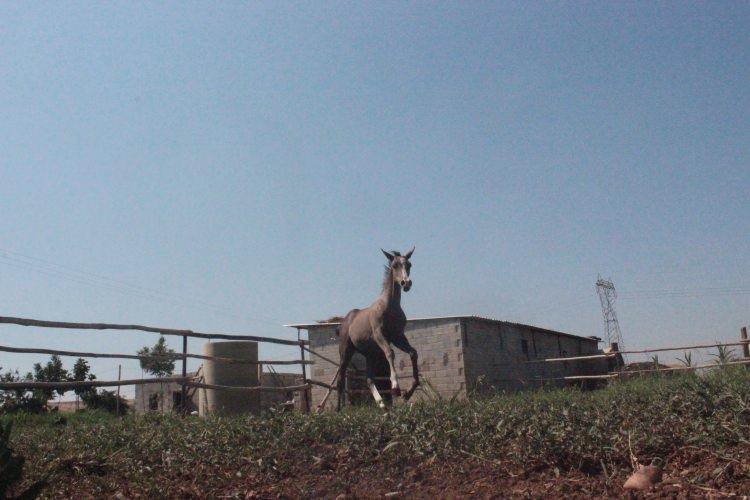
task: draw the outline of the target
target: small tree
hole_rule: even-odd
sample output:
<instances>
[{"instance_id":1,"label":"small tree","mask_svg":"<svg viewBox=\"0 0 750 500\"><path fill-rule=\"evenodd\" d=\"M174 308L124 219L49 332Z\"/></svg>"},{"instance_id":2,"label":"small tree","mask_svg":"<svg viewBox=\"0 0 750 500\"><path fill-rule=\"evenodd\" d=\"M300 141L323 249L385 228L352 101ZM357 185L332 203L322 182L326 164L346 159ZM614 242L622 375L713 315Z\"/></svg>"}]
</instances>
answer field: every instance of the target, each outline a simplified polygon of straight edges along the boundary
<instances>
[{"instance_id":1,"label":"small tree","mask_svg":"<svg viewBox=\"0 0 750 500\"><path fill-rule=\"evenodd\" d=\"M56 355L52 355L50 360L44 366L39 363L34 364L34 380L40 382L61 382L69 380L68 370L64 369L60 357ZM54 390L50 388L40 388L35 391L38 397L42 398L45 402L51 400L55 392L61 397L67 390L59 388Z\"/></svg>"},{"instance_id":2,"label":"small tree","mask_svg":"<svg viewBox=\"0 0 750 500\"><path fill-rule=\"evenodd\" d=\"M156 344L149 348L147 345L137 352L138 356L143 356L140 360L140 365L143 370L159 378L173 374L175 366L174 355L175 351L167 347L165 337L161 336ZM160 390L161 410L164 411L164 397L163 392L164 390L163 383L160 383Z\"/></svg>"},{"instance_id":3,"label":"small tree","mask_svg":"<svg viewBox=\"0 0 750 500\"><path fill-rule=\"evenodd\" d=\"M43 411L45 402L40 398L36 397L32 392L26 389L17 389L10 391L0 391L0 414L14 413L19 411L23 411L31 413L39 413ZM21 377L18 370L8 371L0 374L0 382L19 382L32 380L32 376L29 372L25 377Z\"/></svg>"},{"instance_id":4,"label":"small tree","mask_svg":"<svg viewBox=\"0 0 750 500\"><path fill-rule=\"evenodd\" d=\"M96 379L96 376L90 373L90 365L84 358L78 358L75 363L73 369L73 373L71 379L73 381L83 381ZM79 387L73 389L76 395L76 409L78 409L79 398L80 399L86 400L86 396L93 392L96 392L95 388L91 387Z\"/></svg>"}]
</instances>

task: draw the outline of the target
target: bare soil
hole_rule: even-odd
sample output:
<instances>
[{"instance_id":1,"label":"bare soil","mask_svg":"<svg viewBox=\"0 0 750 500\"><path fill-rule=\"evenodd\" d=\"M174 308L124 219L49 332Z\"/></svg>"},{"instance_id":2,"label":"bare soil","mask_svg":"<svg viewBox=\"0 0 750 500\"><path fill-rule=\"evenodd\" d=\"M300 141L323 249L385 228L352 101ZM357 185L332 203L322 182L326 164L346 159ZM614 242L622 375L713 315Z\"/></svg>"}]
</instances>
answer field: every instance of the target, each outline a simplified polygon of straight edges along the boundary
<instances>
[{"instance_id":1,"label":"bare soil","mask_svg":"<svg viewBox=\"0 0 750 500\"><path fill-rule=\"evenodd\" d=\"M750 447L726 450L721 455L705 449L687 447L666 458L663 481L646 492L631 492L621 489L631 470L604 471L600 468L589 472L567 471L546 467L530 467L524 470L466 456L466 460L450 463L438 463L428 460L399 469L391 469L376 464L365 467L355 465L333 449L320 449L314 463L300 465L283 476L246 471L225 471L212 466L199 467L190 474L174 477L160 477L161 489L166 496L176 498L328 498L342 500L360 498L555 498L713 498L750 496ZM53 485L54 497L87 498L143 498L148 496L132 479L118 478L115 470L99 470L94 464L73 464L69 483ZM45 496L53 492L46 490Z\"/></svg>"}]
</instances>

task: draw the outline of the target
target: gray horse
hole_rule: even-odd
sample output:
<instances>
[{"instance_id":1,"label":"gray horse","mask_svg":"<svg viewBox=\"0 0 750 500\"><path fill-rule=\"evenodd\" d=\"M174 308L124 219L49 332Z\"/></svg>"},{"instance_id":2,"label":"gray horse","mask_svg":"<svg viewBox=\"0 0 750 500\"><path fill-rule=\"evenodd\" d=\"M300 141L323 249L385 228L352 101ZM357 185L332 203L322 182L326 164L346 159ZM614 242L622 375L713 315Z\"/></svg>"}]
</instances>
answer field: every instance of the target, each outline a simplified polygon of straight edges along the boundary
<instances>
[{"instance_id":1,"label":"gray horse","mask_svg":"<svg viewBox=\"0 0 750 500\"><path fill-rule=\"evenodd\" d=\"M418 359L416 350L411 346L404 333L407 318L400 304L402 290L407 293L413 284L410 278L411 260L413 249L403 255L396 251L388 252L381 250L388 260L381 293L370 307L363 309L353 309L345 316L337 330L339 338L340 366L330 386L337 382L338 400L337 409L341 409L344 397L345 376L352 357L356 351L365 356L367 385L380 408L385 408L385 403L378 390L376 381L384 375L382 368L386 367L390 377L390 396L397 396L401 395L394 363L395 356L391 344L410 355L413 372L412 386L402 395L407 401L419 385ZM317 410L322 409L331 391L330 388Z\"/></svg>"}]
</instances>

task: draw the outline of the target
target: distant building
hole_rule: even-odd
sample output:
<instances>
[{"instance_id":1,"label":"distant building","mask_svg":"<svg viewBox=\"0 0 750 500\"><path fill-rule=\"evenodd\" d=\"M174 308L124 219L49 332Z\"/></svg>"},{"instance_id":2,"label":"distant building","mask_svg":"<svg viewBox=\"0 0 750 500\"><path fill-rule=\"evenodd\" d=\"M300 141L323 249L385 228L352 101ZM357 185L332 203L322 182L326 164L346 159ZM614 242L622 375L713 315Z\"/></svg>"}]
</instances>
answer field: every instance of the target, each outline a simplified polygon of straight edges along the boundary
<instances>
[{"instance_id":1,"label":"distant building","mask_svg":"<svg viewBox=\"0 0 750 500\"><path fill-rule=\"evenodd\" d=\"M86 408L83 401L67 400L63 401L49 400L47 403L47 407L49 411L57 411L61 413L73 413L79 410L82 410Z\"/></svg>"},{"instance_id":2,"label":"distant building","mask_svg":"<svg viewBox=\"0 0 750 500\"><path fill-rule=\"evenodd\" d=\"M62 413L73 413L77 411L81 411L86 409L86 406L83 401L67 400L60 401L54 400L47 401L47 407L49 411L56 411ZM128 408L133 408L133 400L123 398L122 401L124 401Z\"/></svg>"},{"instance_id":3,"label":"distant building","mask_svg":"<svg viewBox=\"0 0 750 500\"><path fill-rule=\"evenodd\" d=\"M140 414L150 411L165 413L171 413L181 410L182 387L181 384L170 382L165 383L155 383L136 385L133 409L135 413ZM198 409L198 396L196 388L187 387L187 411L191 412ZM186 374L190 377L194 377L196 372Z\"/></svg>"},{"instance_id":4,"label":"distant building","mask_svg":"<svg viewBox=\"0 0 750 500\"><path fill-rule=\"evenodd\" d=\"M608 372L605 360L544 363L534 363L530 361L553 357L568 357L601 353L598 347L599 337L587 337L526 325L474 316L451 316L407 320L405 334L418 353L420 375L426 386L424 393L431 391L444 398L465 397L470 394L498 390L517 390L545 385L554 386L567 385L565 380L548 380L565 376L602 374ZM311 349L332 360L339 361L338 340L336 334L337 322L286 325L295 328L307 330ZM311 379L329 383L337 371L337 366L312 355ZM407 355L394 348L398 375L403 391L410 386L412 375L411 361ZM326 389L313 385L311 396L313 407L321 401ZM347 386L362 392L361 374L348 376ZM351 362L363 374L364 358L357 353ZM334 404L334 397L329 400L329 404Z\"/></svg>"},{"instance_id":5,"label":"distant building","mask_svg":"<svg viewBox=\"0 0 750 500\"><path fill-rule=\"evenodd\" d=\"M172 382L163 384L155 383L136 385L135 397L132 404L135 413L140 414L150 411L169 413L181 411L181 404L182 388L181 384ZM293 392L260 392L260 407L262 411L274 408L291 407L299 404L299 397ZM274 373L262 372L260 378L260 385L273 387L301 385L301 374L289 373ZM197 411L200 400L199 392L206 389L187 387L187 412ZM196 372L189 373L188 376L200 379L201 369ZM241 391L233 392L233 397L241 398L246 397Z\"/></svg>"}]
</instances>

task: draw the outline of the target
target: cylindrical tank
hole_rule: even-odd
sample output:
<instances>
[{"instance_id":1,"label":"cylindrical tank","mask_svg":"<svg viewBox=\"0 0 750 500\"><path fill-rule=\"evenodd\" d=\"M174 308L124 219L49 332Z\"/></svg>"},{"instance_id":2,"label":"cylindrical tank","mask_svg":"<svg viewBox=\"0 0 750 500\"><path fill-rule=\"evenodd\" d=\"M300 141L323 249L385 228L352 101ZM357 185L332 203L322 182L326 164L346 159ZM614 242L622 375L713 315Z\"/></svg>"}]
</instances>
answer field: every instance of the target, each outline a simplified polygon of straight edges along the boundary
<instances>
[{"instance_id":1,"label":"cylindrical tank","mask_svg":"<svg viewBox=\"0 0 750 500\"><path fill-rule=\"evenodd\" d=\"M199 413L202 417L211 414L231 415L246 413L258 413L260 409L260 394L256 391L225 390L199 388L200 398ZM205 360L203 364L203 382L207 384L230 386L259 386L258 365L249 363L231 363L209 360ZM258 361L258 342L240 341L206 343L203 348L203 355L210 356L244 359Z\"/></svg>"}]
</instances>

